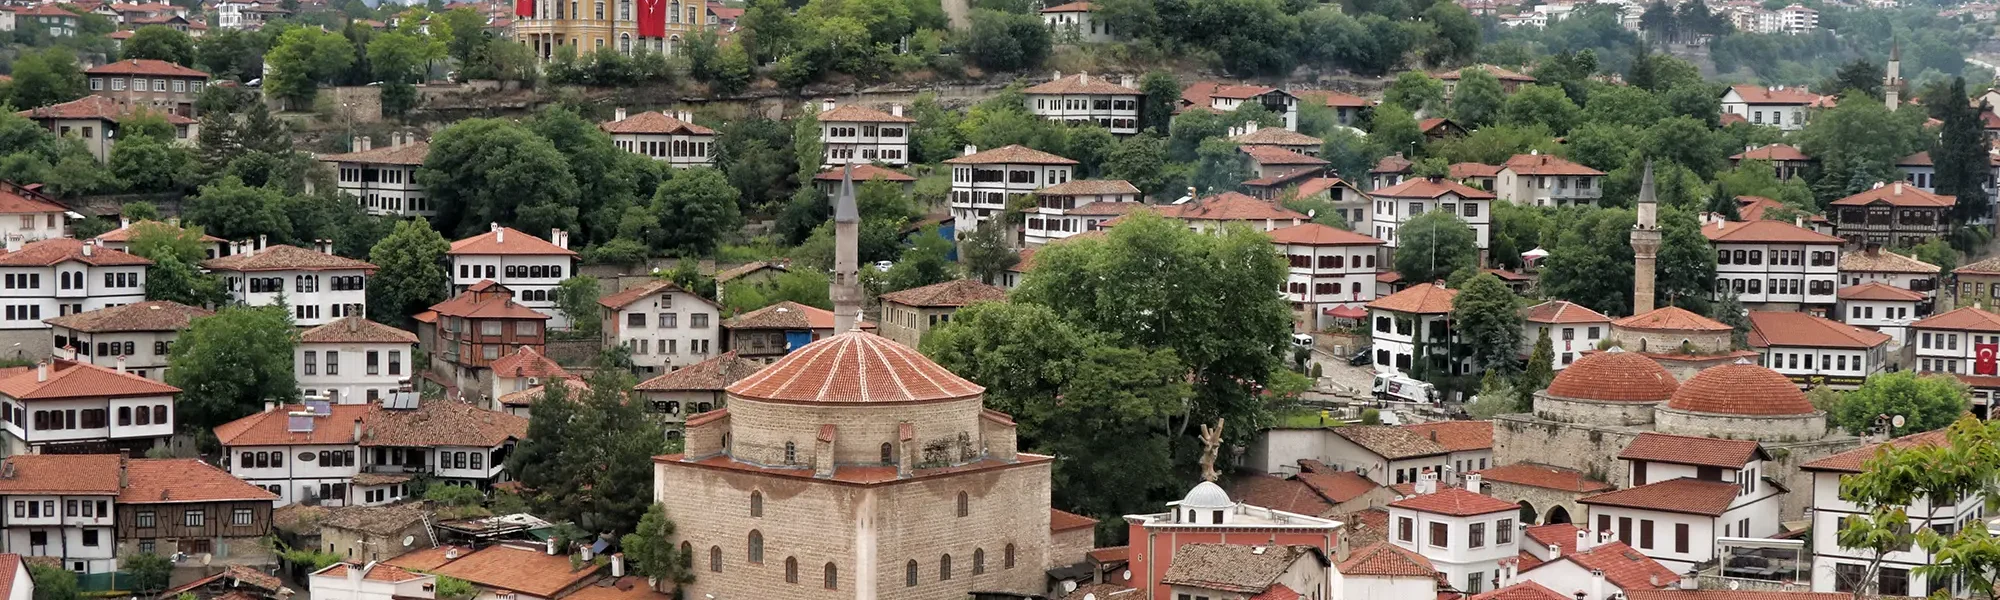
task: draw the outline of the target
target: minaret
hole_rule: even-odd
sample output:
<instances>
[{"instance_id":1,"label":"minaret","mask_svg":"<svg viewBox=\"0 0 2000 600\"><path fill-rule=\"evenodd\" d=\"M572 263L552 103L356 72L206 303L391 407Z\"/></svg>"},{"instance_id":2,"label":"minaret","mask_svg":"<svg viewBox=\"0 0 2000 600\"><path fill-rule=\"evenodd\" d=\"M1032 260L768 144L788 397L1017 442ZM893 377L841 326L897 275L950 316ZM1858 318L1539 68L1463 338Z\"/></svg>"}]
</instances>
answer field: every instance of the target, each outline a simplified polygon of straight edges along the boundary
<instances>
[{"instance_id":1,"label":"minaret","mask_svg":"<svg viewBox=\"0 0 2000 600\"><path fill-rule=\"evenodd\" d=\"M830 294L834 305L835 321L834 333L839 334L856 329L862 308L861 292L858 277L858 232L859 220L855 189L852 177L852 165L845 165L841 185L834 199L834 227L835 239L834 266Z\"/></svg>"},{"instance_id":2,"label":"minaret","mask_svg":"<svg viewBox=\"0 0 2000 600\"><path fill-rule=\"evenodd\" d=\"M1899 75L1900 52L1899 45L1892 44L1892 50L1886 66L1883 88L1886 107L1892 111L1899 107L1899 88L1904 84Z\"/></svg>"},{"instance_id":3,"label":"minaret","mask_svg":"<svg viewBox=\"0 0 2000 600\"><path fill-rule=\"evenodd\" d=\"M1652 164L1650 160L1645 165L1637 207L1637 220L1629 238L1635 260L1633 310L1634 316L1654 310L1655 283L1655 264L1662 237L1656 222L1657 205Z\"/></svg>"}]
</instances>

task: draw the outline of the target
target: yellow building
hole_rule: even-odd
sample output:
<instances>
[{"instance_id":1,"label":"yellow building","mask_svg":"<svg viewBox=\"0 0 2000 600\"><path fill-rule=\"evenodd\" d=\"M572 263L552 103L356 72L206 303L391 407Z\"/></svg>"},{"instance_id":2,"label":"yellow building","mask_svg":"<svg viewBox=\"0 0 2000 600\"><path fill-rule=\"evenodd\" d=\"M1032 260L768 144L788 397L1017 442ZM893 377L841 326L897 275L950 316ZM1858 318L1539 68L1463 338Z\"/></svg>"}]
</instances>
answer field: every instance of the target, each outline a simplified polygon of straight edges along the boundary
<instances>
[{"instance_id":1,"label":"yellow building","mask_svg":"<svg viewBox=\"0 0 2000 600\"><path fill-rule=\"evenodd\" d=\"M514 36L544 60L551 58L559 46L571 45L578 55L609 47L628 55L644 50L669 54L675 54L687 37L703 26L707 7L705 0L516 0L517 19L513 26Z\"/></svg>"}]
</instances>

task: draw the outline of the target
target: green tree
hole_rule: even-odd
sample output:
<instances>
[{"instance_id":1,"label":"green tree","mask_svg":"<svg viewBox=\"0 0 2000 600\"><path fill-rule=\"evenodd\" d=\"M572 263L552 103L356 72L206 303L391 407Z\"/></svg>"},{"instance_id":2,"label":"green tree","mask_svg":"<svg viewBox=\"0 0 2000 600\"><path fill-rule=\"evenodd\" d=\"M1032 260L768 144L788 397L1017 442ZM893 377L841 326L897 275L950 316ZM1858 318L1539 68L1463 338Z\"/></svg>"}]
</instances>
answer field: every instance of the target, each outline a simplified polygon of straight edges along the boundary
<instances>
[{"instance_id":1,"label":"green tree","mask_svg":"<svg viewBox=\"0 0 2000 600\"><path fill-rule=\"evenodd\" d=\"M1707 313L1709 317L1732 328L1732 348L1740 350L1749 348L1747 337L1751 327L1747 312L1734 292L1723 293L1717 300L1709 303Z\"/></svg>"},{"instance_id":2,"label":"green tree","mask_svg":"<svg viewBox=\"0 0 2000 600\"><path fill-rule=\"evenodd\" d=\"M445 255L451 244L423 219L411 219L396 222L393 231L369 250L369 261L378 268L368 285L370 317L378 322L408 326L410 317L445 299L449 278L445 268Z\"/></svg>"},{"instance_id":3,"label":"green tree","mask_svg":"<svg viewBox=\"0 0 2000 600\"><path fill-rule=\"evenodd\" d=\"M295 109L309 107L319 84L333 81L335 77L345 72L356 62L356 50L345 36L315 27L295 27L287 29L277 39L263 60L269 72L264 85L267 92L284 100Z\"/></svg>"},{"instance_id":4,"label":"green tree","mask_svg":"<svg viewBox=\"0 0 2000 600\"><path fill-rule=\"evenodd\" d=\"M110 173L121 181L127 190L138 192L160 192L178 190L192 182L196 171L195 157L189 149L175 144L173 130L160 115L143 114L126 120L117 144L112 147L107 162Z\"/></svg>"},{"instance_id":5,"label":"green tree","mask_svg":"<svg viewBox=\"0 0 2000 600\"><path fill-rule=\"evenodd\" d=\"M1515 412L1530 412L1534 410L1533 401L1535 392L1544 389L1554 379L1553 366L1555 357L1551 336L1548 328L1544 327L1540 329L1537 341L1527 360L1525 369L1515 381L1514 388L1518 395L1515 404Z\"/></svg>"},{"instance_id":6,"label":"green tree","mask_svg":"<svg viewBox=\"0 0 2000 600\"><path fill-rule=\"evenodd\" d=\"M712 252L722 236L734 232L741 224L738 202L739 192L731 186L723 172L712 168L693 168L681 171L659 187L653 199L653 209L661 224L661 235L655 247L696 255Z\"/></svg>"},{"instance_id":7,"label":"green tree","mask_svg":"<svg viewBox=\"0 0 2000 600\"><path fill-rule=\"evenodd\" d=\"M1502 85L1492 73L1482 68L1468 67L1459 71L1459 82L1454 91L1451 100L1452 117L1463 126L1478 129L1491 124L1498 119L1499 114L1506 101Z\"/></svg>"},{"instance_id":8,"label":"green tree","mask_svg":"<svg viewBox=\"0 0 2000 600\"><path fill-rule=\"evenodd\" d=\"M1581 110L1559 87L1536 85L1527 85L1519 88L1502 107L1499 122L1503 124L1522 125L1541 125L1557 135L1565 134L1578 120Z\"/></svg>"},{"instance_id":9,"label":"green tree","mask_svg":"<svg viewBox=\"0 0 2000 600\"><path fill-rule=\"evenodd\" d=\"M1152 70L1141 78L1139 90L1145 96L1140 111L1141 127L1163 137L1169 135L1173 114L1178 107L1181 97L1182 86L1172 73L1164 70Z\"/></svg>"},{"instance_id":10,"label":"green tree","mask_svg":"<svg viewBox=\"0 0 2000 600\"><path fill-rule=\"evenodd\" d=\"M1598 208L1571 212L1551 224L1557 232L1552 246L1544 246L1551 253L1543 262L1542 277L1539 284L1544 295L1551 298L1562 298L1607 315L1624 315L1630 313L1633 270L1633 256L1629 243L1629 233L1637 219L1630 210Z\"/></svg>"},{"instance_id":11,"label":"green tree","mask_svg":"<svg viewBox=\"0 0 2000 600\"><path fill-rule=\"evenodd\" d=\"M1431 211L1403 223L1397 228L1398 250L1395 254L1395 269L1405 281L1418 282L1442 281L1455 271L1477 268L1478 253L1475 234L1471 227L1453 213L1442 211Z\"/></svg>"},{"instance_id":12,"label":"green tree","mask_svg":"<svg viewBox=\"0 0 2000 600\"><path fill-rule=\"evenodd\" d=\"M121 57L125 59L148 59L161 60L181 65L191 65L195 63L196 53L193 39L187 34L169 27L160 25L149 25L138 28L120 47Z\"/></svg>"},{"instance_id":13,"label":"green tree","mask_svg":"<svg viewBox=\"0 0 2000 600\"><path fill-rule=\"evenodd\" d=\"M375 35L365 47L367 62L376 80L392 83L412 83L421 82L427 69L429 61L436 57L432 54L438 48L419 34L405 33L397 30Z\"/></svg>"},{"instance_id":14,"label":"green tree","mask_svg":"<svg viewBox=\"0 0 2000 600\"><path fill-rule=\"evenodd\" d=\"M146 279L146 297L150 300L166 300L192 306L220 306L228 301L229 296L220 276L201 271L200 262L205 256L202 228L180 228L155 221L142 221L132 225L128 249L130 253L153 261Z\"/></svg>"},{"instance_id":15,"label":"green tree","mask_svg":"<svg viewBox=\"0 0 2000 600\"><path fill-rule=\"evenodd\" d=\"M1881 102L1843 102L1818 114L1795 135L1799 149L1820 162L1820 175L1812 184L1820 205L1864 190L1877 182L1902 180L1902 175L1894 166L1899 159L1927 147L1926 136L1920 126L1928 117L1920 108L1911 107L1891 113Z\"/></svg>"},{"instance_id":16,"label":"green tree","mask_svg":"<svg viewBox=\"0 0 2000 600\"><path fill-rule=\"evenodd\" d=\"M1425 71L1405 71L1397 76L1384 91L1383 103L1401 106L1415 112L1437 112L1444 108L1446 99L1443 82L1430 76Z\"/></svg>"},{"instance_id":17,"label":"green tree","mask_svg":"<svg viewBox=\"0 0 2000 600\"><path fill-rule=\"evenodd\" d=\"M1104 164L1104 178L1127 181L1137 187L1143 196L1156 197L1163 193L1170 184L1167 160L1167 144L1164 138L1150 132L1129 137L1112 149Z\"/></svg>"},{"instance_id":18,"label":"green tree","mask_svg":"<svg viewBox=\"0 0 2000 600\"><path fill-rule=\"evenodd\" d=\"M1815 89L1843 95L1845 99L1855 92L1859 92L1862 98L1880 100L1883 96L1882 83L1884 72L1881 67L1864 57L1858 57L1843 64L1826 80L1816 85Z\"/></svg>"},{"instance_id":19,"label":"green tree","mask_svg":"<svg viewBox=\"0 0 2000 600\"><path fill-rule=\"evenodd\" d=\"M1368 138L1372 146L1370 150L1375 156L1387 156L1393 154L1401 154L1414 158L1420 155L1425 137L1419 125L1411 112L1396 104L1385 103L1375 109L1370 132Z\"/></svg>"},{"instance_id":20,"label":"green tree","mask_svg":"<svg viewBox=\"0 0 2000 600\"><path fill-rule=\"evenodd\" d=\"M258 411L264 401L291 402L298 397L292 359L298 333L286 305L225 307L213 315L195 319L172 346L166 383L182 389L178 404L183 430L202 431Z\"/></svg>"},{"instance_id":21,"label":"green tree","mask_svg":"<svg viewBox=\"0 0 2000 600\"><path fill-rule=\"evenodd\" d=\"M77 600L81 597L75 572L66 569L59 565L51 565L36 563L30 563L26 565L34 585L33 600Z\"/></svg>"},{"instance_id":22,"label":"green tree","mask_svg":"<svg viewBox=\"0 0 2000 600\"><path fill-rule=\"evenodd\" d=\"M1986 495L1996 474L2000 472L2000 455L1994 448L2000 439L1993 424L1965 415L1952 423L1942 440L1880 445L1872 457L1863 462L1861 473L1841 477L1839 496L1856 505L1864 514L1846 516L1836 538L1840 547L1867 552L1870 558L1856 579L1855 598L1875 598L1882 559L1891 552L1909 551L1914 540L1916 546L1939 557L1930 564L1918 567L1912 574L1938 582L1962 576L1967 585L1985 589L1993 584L2000 559L1994 552L1995 537L1983 527L1965 527L1947 536L1927 527L1913 527L1907 510L1916 503L1953 505L1961 499Z\"/></svg>"},{"instance_id":23,"label":"green tree","mask_svg":"<svg viewBox=\"0 0 2000 600\"><path fill-rule=\"evenodd\" d=\"M467 581L448 576L438 576L434 589L436 598L443 600L470 600L478 594L479 589Z\"/></svg>"},{"instance_id":24,"label":"green tree","mask_svg":"<svg viewBox=\"0 0 2000 600\"><path fill-rule=\"evenodd\" d=\"M556 291L557 307L570 318L572 330L582 336L594 339L601 330L602 316L597 303L601 292L597 278L586 275L577 275L560 281Z\"/></svg>"},{"instance_id":25,"label":"green tree","mask_svg":"<svg viewBox=\"0 0 2000 600\"><path fill-rule=\"evenodd\" d=\"M1236 190L1242 182L1254 177L1248 156L1239 150L1236 144L1224 138L1210 138L1199 146L1192 185L1199 190L1203 196Z\"/></svg>"},{"instance_id":26,"label":"green tree","mask_svg":"<svg viewBox=\"0 0 2000 600\"><path fill-rule=\"evenodd\" d=\"M1656 260L1656 306L1679 306L1702 314L1713 292L1716 275L1716 253L1705 242L1705 238L1700 231L1701 224L1693 212L1669 208L1661 211L1659 221L1662 232L1662 243Z\"/></svg>"},{"instance_id":27,"label":"green tree","mask_svg":"<svg viewBox=\"0 0 2000 600\"><path fill-rule=\"evenodd\" d=\"M1168 146L1168 160L1179 162L1190 162L1195 160L1200 144L1211 138L1227 136L1229 124L1223 115L1207 111L1188 111L1172 120Z\"/></svg>"},{"instance_id":28,"label":"green tree","mask_svg":"<svg viewBox=\"0 0 2000 600\"><path fill-rule=\"evenodd\" d=\"M433 206L438 207L437 228L458 238L484 232L492 222L510 225L538 235L553 229L573 229L578 219L579 187L564 155L548 140L513 122L497 119L467 119L442 129L432 138L424 166L418 170L417 179L429 192Z\"/></svg>"},{"instance_id":29,"label":"green tree","mask_svg":"<svg viewBox=\"0 0 2000 600\"><path fill-rule=\"evenodd\" d=\"M1008 243L1004 236L1004 229L996 227L985 227L965 235L960 241L959 253L962 265L968 275L988 284L995 284L1003 273L1019 264L1019 254Z\"/></svg>"},{"instance_id":30,"label":"green tree","mask_svg":"<svg viewBox=\"0 0 2000 600\"><path fill-rule=\"evenodd\" d=\"M24 109L41 107L77 99L88 93L86 78L72 55L61 48L49 48L40 51L22 54L12 62L12 83L7 88L9 102L15 107Z\"/></svg>"},{"instance_id":31,"label":"green tree","mask_svg":"<svg viewBox=\"0 0 2000 600\"><path fill-rule=\"evenodd\" d=\"M655 503L648 507L641 517L633 533L625 535L620 541L620 546L633 570L638 574L659 581L660 588L683 586L693 582L695 576L691 566L692 556L679 551L673 541L677 529L675 523L666 516L662 505Z\"/></svg>"},{"instance_id":32,"label":"green tree","mask_svg":"<svg viewBox=\"0 0 2000 600\"><path fill-rule=\"evenodd\" d=\"M1944 428L1970 408L1970 392L1966 385L1947 375L1926 375L1905 371L1871 375L1860 387L1843 395L1830 416L1833 423L1853 435L1862 436L1870 435L1880 424L1877 419L1881 415L1902 416L1905 423L1889 432L1892 437Z\"/></svg>"},{"instance_id":33,"label":"green tree","mask_svg":"<svg viewBox=\"0 0 2000 600\"><path fill-rule=\"evenodd\" d=\"M586 381L587 389L573 391L569 386L549 386L530 408L537 416L530 421L528 436L506 460L507 471L520 474L523 487L534 492L527 499L536 513L575 523L584 530L620 533L633 532L652 501L650 473L651 457L663 451L665 437L658 422L647 417L639 399L625 392L634 384L628 374L612 369L600 369Z\"/></svg>"},{"instance_id":34,"label":"green tree","mask_svg":"<svg viewBox=\"0 0 2000 600\"><path fill-rule=\"evenodd\" d=\"M953 249L953 244L940 235L936 226L927 226L912 238L912 245L905 249L887 274L887 280L884 292L899 291L948 281L958 277L957 266L950 261L949 256ZM981 229L998 229L993 226Z\"/></svg>"},{"instance_id":35,"label":"green tree","mask_svg":"<svg viewBox=\"0 0 2000 600\"><path fill-rule=\"evenodd\" d=\"M289 221L282 210L283 196L273 189L247 186L239 179L231 176L201 188L184 209L184 215L189 221L203 225L211 235L230 240L250 239L260 235L274 235L283 240L290 228Z\"/></svg>"},{"instance_id":36,"label":"green tree","mask_svg":"<svg viewBox=\"0 0 2000 600\"><path fill-rule=\"evenodd\" d=\"M171 561L155 553L129 553L119 559L121 570L130 577L126 580L134 591L140 592L142 595L157 592L167 586L174 567Z\"/></svg>"},{"instance_id":37,"label":"green tree","mask_svg":"<svg viewBox=\"0 0 2000 600\"><path fill-rule=\"evenodd\" d=\"M1421 19L1434 33L1423 53L1427 64L1440 65L1464 61L1474 56L1480 44L1481 26L1469 11L1457 3L1432 3L1421 15Z\"/></svg>"},{"instance_id":38,"label":"green tree","mask_svg":"<svg viewBox=\"0 0 2000 600\"><path fill-rule=\"evenodd\" d=\"M1516 371L1516 352L1520 349L1523 329L1522 318L1515 305L1516 295L1496 276L1490 273L1481 273L1463 284L1454 298L1451 317L1460 339L1470 348L1472 360L1478 368L1504 377Z\"/></svg>"},{"instance_id":39,"label":"green tree","mask_svg":"<svg viewBox=\"0 0 2000 600\"><path fill-rule=\"evenodd\" d=\"M1897 249L1898 253L1914 257L1921 261L1938 266L1941 273L1951 273L1958 267L1960 253L1942 238L1929 238L1923 243L1913 247Z\"/></svg>"},{"instance_id":40,"label":"green tree","mask_svg":"<svg viewBox=\"0 0 2000 600\"><path fill-rule=\"evenodd\" d=\"M1991 107L1972 103L1967 99L1964 79L1955 77L1946 97L1936 100L1941 105L1933 109L1944 113L1938 141L1932 155L1936 170L1935 190L1938 194L1953 196L1956 200L1953 212L1956 221L1963 222L1991 214L1991 204L1984 187L1991 173L1991 157L1980 114Z\"/></svg>"}]
</instances>

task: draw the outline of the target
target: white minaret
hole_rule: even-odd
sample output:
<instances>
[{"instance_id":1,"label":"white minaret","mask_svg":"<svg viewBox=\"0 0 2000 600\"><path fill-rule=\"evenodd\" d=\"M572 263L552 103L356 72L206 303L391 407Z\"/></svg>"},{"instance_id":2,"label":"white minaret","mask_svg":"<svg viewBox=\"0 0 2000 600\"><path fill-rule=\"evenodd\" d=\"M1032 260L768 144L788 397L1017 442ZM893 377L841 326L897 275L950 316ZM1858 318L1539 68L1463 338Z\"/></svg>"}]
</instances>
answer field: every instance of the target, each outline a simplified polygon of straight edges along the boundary
<instances>
[{"instance_id":1,"label":"white minaret","mask_svg":"<svg viewBox=\"0 0 2000 600\"><path fill-rule=\"evenodd\" d=\"M1655 263L1662 236L1657 226L1657 205L1652 164L1649 159L1645 166L1637 206L1637 219L1629 239L1635 256L1633 315L1643 314L1654 310L1655 282Z\"/></svg>"},{"instance_id":2,"label":"white minaret","mask_svg":"<svg viewBox=\"0 0 2000 600\"><path fill-rule=\"evenodd\" d=\"M856 329L860 318L862 303L860 285L858 278L858 234L859 218L854 184L852 178L852 165L843 166L843 179L834 199L834 213L835 253L830 295L834 305L835 335Z\"/></svg>"},{"instance_id":3,"label":"white minaret","mask_svg":"<svg viewBox=\"0 0 2000 600\"><path fill-rule=\"evenodd\" d=\"M1899 75L1900 68L1900 54L1899 45L1892 45L1892 50L1886 66L1883 84L1883 91L1887 108L1893 111L1898 108L1899 100L1899 90L1903 82Z\"/></svg>"}]
</instances>

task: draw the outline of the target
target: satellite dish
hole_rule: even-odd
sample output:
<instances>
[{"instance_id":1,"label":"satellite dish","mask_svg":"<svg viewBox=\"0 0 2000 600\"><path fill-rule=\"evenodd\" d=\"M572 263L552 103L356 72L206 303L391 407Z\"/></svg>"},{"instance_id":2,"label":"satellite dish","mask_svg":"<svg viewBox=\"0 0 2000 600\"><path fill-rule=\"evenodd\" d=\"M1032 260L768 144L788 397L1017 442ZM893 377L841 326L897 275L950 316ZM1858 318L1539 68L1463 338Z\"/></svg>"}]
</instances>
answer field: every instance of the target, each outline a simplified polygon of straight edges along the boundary
<instances>
[{"instance_id":1,"label":"satellite dish","mask_svg":"<svg viewBox=\"0 0 2000 600\"><path fill-rule=\"evenodd\" d=\"M1729 589L1733 591L1740 589L1742 583L1738 580L1732 579L1728 582Z\"/></svg>"},{"instance_id":2,"label":"satellite dish","mask_svg":"<svg viewBox=\"0 0 2000 600\"><path fill-rule=\"evenodd\" d=\"M1906 418L1902 415L1894 415L1891 420L1892 426L1896 428L1902 428L1906 422Z\"/></svg>"},{"instance_id":3,"label":"satellite dish","mask_svg":"<svg viewBox=\"0 0 2000 600\"><path fill-rule=\"evenodd\" d=\"M1063 580L1061 586L1065 594L1075 591L1077 584L1072 580Z\"/></svg>"},{"instance_id":4,"label":"satellite dish","mask_svg":"<svg viewBox=\"0 0 2000 600\"><path fill-rule=\"evenodd\" d=\"M405 547L413 546L415 539L413 535L406 535L402 542Z\"/></svg>"},{"instance_id":5,"label":"satellite dish","mask_svg":"<svg viewBox=\"0 0 2000 600\"><path fill-rule=\"evenodd\" d=\"M202 553L200 556L200 561L202 565L206 566L210 564L213 556L212 553Z\"/></svg>"}]
</instances>

